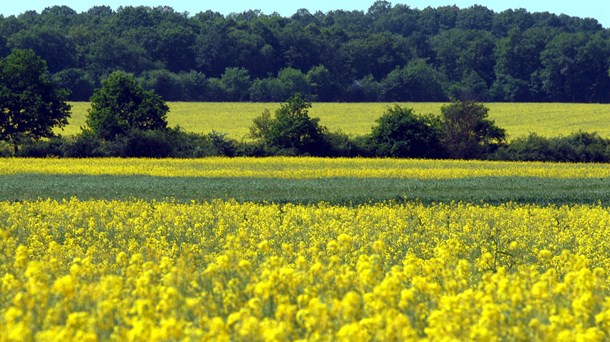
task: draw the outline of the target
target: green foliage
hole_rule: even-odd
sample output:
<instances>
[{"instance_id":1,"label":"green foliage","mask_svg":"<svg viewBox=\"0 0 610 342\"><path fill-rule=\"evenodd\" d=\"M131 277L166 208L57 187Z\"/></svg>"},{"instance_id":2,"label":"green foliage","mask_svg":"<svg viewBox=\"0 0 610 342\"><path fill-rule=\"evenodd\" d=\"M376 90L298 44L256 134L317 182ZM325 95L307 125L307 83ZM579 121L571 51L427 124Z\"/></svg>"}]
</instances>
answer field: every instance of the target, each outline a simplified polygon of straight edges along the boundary
<instances>
[{"instance_id":1,"label":"green foliage","mask_svg":"<svg viewBox=\"0 0 610 342\"><path fill-rule=\"evenodd\" d=\"M443 132L442 143L451 158L463 159L480 158L486 154L490 153L505 141L506 135L504 129L497 127L494 122L488 119L488 108L479 103L470 101L464 102L458 100L441 108L443 123Z\"/></svg>"},{"instance_id":2,"label":"green foliage","mask_svg":"<svg viewBox=\"0 0 610 342\"><path fill-rule=\"evenodd\" d=\"M252 101L263 102L280 102L286 100L286 95L280 80L276 78L265 78L263 79L257 79L253 81L252 85L249 90L249 96Z\"/></svg>"},{"instance_id":3,"label":"green foliage","mask_svg":"<svg viewBox=\"0 0 610 342\"><path fill-rule=\"evenodd\" d=\"M320 101L381 101L400 100L431 101L454 98L482 101L573 102L610 102L610 37L607 30L594 19L582 19L548 13L530 13L524 10L509 10L498 13L479 5L463 9L453 6L420 9L378 0L366 11L335 11L313 14L303 8L287 18L254 10L226 15L211 11L191 14L177 12L170 7L124 6L115 11L107 6L96 6L80 14L66 6L51 6L40 13L29 11L18 16L0 17L0 57L8 55L11 49L30 48L47 61L49 69L72 93L70 100L88 99L100 81L116 70L123 70L148 81L146 89L154 89L168 100L191 101L285 101L296 91ZM190 73L197 75L194 88L188 88L189 81L182 76Z\"/></svg>"},{"instance_id":4,"label":"green foliage","mask_svg":"<svg viewBox=\"0 0 610 342\"><path fill-rule=\"evenodd\" d=\"M271 113L268 109L264 109L261 115L253 119L253 124L249 130L249 137L256 140L260 140L265 142L269 140L269 133L271 129L272 122L272 118Z\"/></svg>"},{"instance_id":5,"label":"green foliage","mask_svg":"<svg viewBox=\"0 0 610 342\"><path fill-rule=\"evenodd\" d=\"M66 32L63 32L59 29L46 26L36 27L30 30L23 30L11 36L7 44L12 48L17 49L31 49L39 56L46 61L50 72L55 73L65 69L76 67L76 58L77 52L74 42L67 36Z\"/></svg>"},{"instance_id":6,"label":"green foliage","mask_svg":"<svg viewBox=\"0 0 610 342\"><path fill-rule=\"evenodd\" d=\"M58 137L52 137L48 139L34 140L30 140L25 142L21 145L17 155L14 155L18 157L38 158L57 157L61 157L65 155L64 150L66 142L62 137L56 136Z\"/></svg>"},{"instance_id":7,"label":"green foliage","mask_svg":"<svg viewBox=\"0 0 610 342\"><path fill-rule=\"evenodd\" d=\"M373 127L370 138L371 144L371 148L377 156L387 157L412 158L425 158L438 157L442 155L442 148L440 144L441 132L440 122L437 118L430 116L417 116L412 109L396 105L393 107L389 107L386 111L377 121L377 125Z\"/></svg>"},{"instance_id":8,"label":"green foliage","mask_svg":"<svg viewBox=\"0 0 610 342\"><path fill-rule=\"evenodd\" d=\"M311 72L306 75L299 70L292 68L283 68L278 74L277 78L273 77L269 77L262 79L256 79L249 89L249 93L250 99L254 101L275 102L287 101L294 93L311 94L312 87L316 87L320 93L330 87L329 80L325 77L324 70L319 67L315 67Z\"/></svg>"},{"instance_id":9,"label":"green foliage","mask_svg":"<svg viewBox=\"0 0 610 342\"><path fill-rule=\"evenodd\" d=\"M383 32L371 32L362 38L352 40L340 48L345 55L347 63L354 68L355 76L359 78L369 75L378 80L381 79L397 67L406 64L413 57L408 43L406 39L403 35L385 31Z\"/></svg>"},{"instance_id":10,"label":"green foliage","mask_svg":"<svg viewBox=\"0 0 610 342\"><path fill-rule=\"evenodd\" d=\"M317 101L327 101L337 98L338 88L335 82L331 73L324 65L319 65L309 70L307 74L307 81L311 89L311 93L315 94Z\"/></svg>"},{"instance_id":11,"label":"green foliage","mask_svg":"<svg viewBox=\"0 0 610 342\"><path fill-rule=\"evenodd\" d=\"M124 70L128 72L139 74L147 70L155 69L156 65L144 47L120 36L103 35L95 44L89 47L89 53L85 56L88 66L92 73L96 75L100 78L106 76L116 70Z\"/></svg>"},{"instance_id":12,"label":"green foliage","mask_svg":"<svg viewBox=\"0 0 610 342\"><path fill-rule=\"evenodd\" d=\"M151 91L147 91L137 84L133 75L120 71L113 73L102 82L102 88L97 90L91 99L91 108L87 120L88 127L99 137L103 139L111 140L120 135L124 135L133 130L158 130L167 128L167 113L169 108L160 96Z\"/></svg>"},{"instance_id":13,"label":"green foliage","mask_svg":"<svg viewBox=\"0 0 610 342\"><path fill-rule=\"evenodd\" d=\"M225 99L229 101L243 101L247 99L248 89L250 88L251 82L249 74L247 70L243 68L227 68L223 74L221 79L221 83L226 95L225 94Z\"/></svg>"},{"instance_id":14,"label":"green foliage","mask_svg":"<svg viewBox=\"0 0 610 342\"><path fill-rule=\"evenodd\" d=\"M371 76L373 75L369 75L361 79L353 82L348 89L348 99L351 101L365 101L374 102L379 100L380 95L382 91L382 85Z\"/></svg>"},{"instance_id":15,"label":"green foliage","mask_svg":"<svg viewBox=\"0 0 610 342\"><path fill-rule=\"evenodd\" d=\"M414 59L402 68L398 68L388 74L381 84L382 89L381 92L382 99L386 101L444 101L446 98L442 85L441 75L436 71L422 59Z\"/></svg>"},{"instance_id":16,"label":"green foliage","mask_svg":"<svg viewBox=\"0 0 610 342\"><path fill-rule=\"evenodd\" d=\"M417 116L412 109L399 106L388 107L369 135L351 136L342 132L329 132L319 125L317 118L310 118L308 112L312 104L297 95L279 107L273 116L268 109L253 120L249 135L254 141L238 141L228 138L227 134L214 131L208 134L186 133L179 128L171 129L147 129L133 128L111 139L103 139L92 130L86 128L79 134L65 138L57 137L22 142L22 147L16 155L26 157L106 157L111 156L160 158L164 157L189 158L212 156L245 156L310 155L337 157L471 158L524 161L587 162L610 162L610 139L601 138L597 133L578 132L567 136L548 138L535 134L518 138L506 144L504 132L487 119L487 108L478 103L457 101L442 108L443 116ZM7 142L0 142L0 155L7 156L16 153L10 153ZM454 130L453 140L449 139L449 128Z\"/></svg>"},{"instance_id":17,"label":"green foliage","mask_svg":"<svg viewBox=\"0 0 610 342\"><path fill-rule=\"evenodd\" d=\"M228 139L225 135L215 132L206 135L186 132L177 127L164 130L144 130L134 129L112 140L100 140L91 130L85 130L78 135L49 143L39 143L29 148L33 152L26 156L47 156L51 155L82 158L87 157L132 157L163 158L167 157L180 158L197 158L213 156L234 156L238 145L235 141Z\"/></svg>"},{"instance_id":18,"label":"green foliage","mask_svg":"<svg viewBox=\"0 0 610 342\"><path fill-rule=\"evenodd\" d=\"M280 70L278 74L278 80L279 80L286 98L284 101L288 100L292 94L310 94L310 84L307 79L306 75L299 70L291 67Z\"/></svg>"},{"instance_id":19,"label":"green foliage","mask_svg":"<svg viewBox=\"0 0 610 342\"><path fill-rule=\"evenodd\" d=\"M543 89L552 101L578 102L585 98L591 101L603 101L608 98L608 91L610 87L610 80L605 73L608 66L608 56L610 56L610 41L600 35L591 36L581 32L575 33L563 33L550 40L541 56L542 68L540 75Z\"/></svg>"},{"instance_id":20,"label":"green foliage","mask_svg":"<svg viewBox=\"0 0 610 342\"><path fill-rule=\"evenodd\" d=\"M64 138L64 142L62 150L64 157L82 158L91 157L100 157L108 155L102 151L103 141L98 138L94 132L88 129L84 129L81 133L70 137Z\"/></svg>"},{"instance_id":21,"label":"green foliage","mask_svg":"<svg viewBox=\"0 0 610 342\"><path fill-rule=\"evenodd\" d=\"M477 30L452 29L443 32L432 38L431 43L440 63L440 70L448 80L447 87L449 97L468 99L486 100L488 87L493 83L494 75L494 51L496 46L495 39L490 32Z\"/></svg>"},{"instance_id":22,"label":"green foliage","mask_svg":"<svg viewBox=\"0 0 610 342\"><path fill-rule=\"evenodd\" d=\"M8 141L13 144L14 154L18 153L19 145L33 139L48 138L54 136L53 129L67 125L70 114L70 105L66 104L67 92L57 87L51 80L47 71L46 63L31 50L14 50L9 56L0 61L0 140Z\"/></svg>"},{"instance_id":23,"label":"green foliage","mask_svg":"<svg viewBox=\"0 0 610 342\"><path fill-rule=\"evenodd\" d=\"M369 141L368 136L359 136L353 137L340 131L335 132L328 132L324 137L325 151L324 156L333 157L371 157L375 156Z\"/></svg>"},{"instance_id":24,"label":"green foliage","mask_svg":"<svg viewBox=\"0 0 610 342\"><path fill-rule=\"evenodd\" d=\"M105 142L105 146L108 154L113 156L128 157L163 158L171 156L172 150L170 136L165 132L157 130L147 130L133 129L125 134L115 138L114 140Z\"/></svg>"},{"instance_id":25,"label":"green foliage","mask_svg":"<svg viewBox=\"0 0 610 342\"><path fill-rule=\"evenodd\" d=\"M253 120L253 125L250 130L250 134L251 138L258 139L271 149L277 150L284 154L298 154L323 155L325 150L324 137L326 133L326 128L319 125L319 119L315 118L310 118L308 114L308 109L311 108L311 103L305 100L300 94L296 94L276 110L273 119L268 111L264 111L262 115Z\"/></svg>"},{"instance_id":26,"label":"green foliage","mask_svg":"<svg viewBox=\"0 0 610 342\"><path fill-rule=\"evenodd\" d=\"M539 27L521 30L514 27L508 31L506 36L498 40L495 53L496 59L496 68L495 66L496 79L490 90L492 98L498 99L504 101L509 101L530 102L542 96L540 86L539 74L542 67L540 57L552 35L551 30Z\"/></svg>"},{"instance_id":27,"label":"green foliage","mask_svg":"<svg viewBox=\"0 0 610 342\"><path fill-rule=\"evenodd\" d=\"M213 131L208 133L206 137L209 141L213 150L213 155L221 156L225 156L232 157L236 155L237 145L235 141L228 138L226 133L216 132L218 131Z\"/></svg>"},{"instance_id":28,"label":"green foliage","mask_svg":"<svg viewBox=\"0 0 610 342\"><path fill-rule=\"evenodd\" d=\"M564 162L610 162L610 140L602 138L596 133L577 132L570 135L550 138L546 138L533 133L526 137L522 137L515 139L505 146L499 149L491 158L496 159L518 161L541 161Z\"/></svg>"},{"instance_id":29,"label":"green foliage","mask_svg":"<svg viewBox=\"0 0 610 342\"><path fill-rule=\"evenodd\" d=\"M53 75L53 81L60 87L66 89L71 89L70 99L74 101L88 101L93 93L95 81L91 77L85 70L77 68L72 68L68 69L65 69L58 72Z\"/></svg>"}]
</instances>

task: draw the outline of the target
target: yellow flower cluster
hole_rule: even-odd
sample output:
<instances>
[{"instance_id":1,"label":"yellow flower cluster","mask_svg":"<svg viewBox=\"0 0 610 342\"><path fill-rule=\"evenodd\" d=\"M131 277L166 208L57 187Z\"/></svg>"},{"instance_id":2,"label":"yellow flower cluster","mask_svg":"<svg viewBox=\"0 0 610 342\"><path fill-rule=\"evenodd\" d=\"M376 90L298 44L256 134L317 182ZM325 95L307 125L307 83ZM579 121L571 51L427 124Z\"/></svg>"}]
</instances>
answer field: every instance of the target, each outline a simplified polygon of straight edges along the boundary
<instances>
[{"instance_id":1,"label":"yellow flower cluster","mask_svg":"<svg viewBox=\"0 0 610 342\"><path fill-rule=\"evenodd\" d=\"M599 206L573 206L551 207L509 204L497 206L462 204L373 204L356 207L332 206L324 203L310 206L242 203L221 200L208 203L181 203L137 201L72 201L0 202L0 341L37 340L85 341L220 340L266 341L289 340L372 340L393 341L478 340L602 341L610 339L610 240L610 210Z\"/></svg>"},{"instance_id":2,"label":"yellow flower cluster","mask_svg":"<svg viewBox=\"0 0 610 342\"><path fill-rule=\"evenodd\" d=\"M303 179L340 177L375 178L450 179L472 177L512 177L575 178L610 178L610 167L605 164L585 164L561 163L478 161L444 160L338 158L334 159L295 157L249 158L237 158L217 157L200 159L129 159L115 158L93 159L32 159L8 158L0 159L0 175L19 174L45 174L118 175L144 175L164 177L254 177Z\"/></svg>"}]
</instances>

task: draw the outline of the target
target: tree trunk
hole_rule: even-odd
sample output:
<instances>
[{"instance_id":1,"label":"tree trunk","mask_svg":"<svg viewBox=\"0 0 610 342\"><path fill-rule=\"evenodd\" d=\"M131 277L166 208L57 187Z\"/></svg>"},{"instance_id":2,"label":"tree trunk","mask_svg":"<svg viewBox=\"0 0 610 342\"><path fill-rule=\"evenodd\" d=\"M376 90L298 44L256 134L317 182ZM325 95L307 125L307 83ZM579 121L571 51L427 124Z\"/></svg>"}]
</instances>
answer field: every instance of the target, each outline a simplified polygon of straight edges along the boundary
<instances>
[{"instance_id":1,"label":"tree trunk","mask_svg":"<svg viewBox=\"0 0 610 342\"><path fill-rule=\"evenodd\" d=\"M13 134L9 134L9 139L8 141L12 142L13 148L14 157L16 157L18 155L19 149L19 144L21 140L20 138L21 138L19 133L15 133Z\"/></svg>"}]
</instances>

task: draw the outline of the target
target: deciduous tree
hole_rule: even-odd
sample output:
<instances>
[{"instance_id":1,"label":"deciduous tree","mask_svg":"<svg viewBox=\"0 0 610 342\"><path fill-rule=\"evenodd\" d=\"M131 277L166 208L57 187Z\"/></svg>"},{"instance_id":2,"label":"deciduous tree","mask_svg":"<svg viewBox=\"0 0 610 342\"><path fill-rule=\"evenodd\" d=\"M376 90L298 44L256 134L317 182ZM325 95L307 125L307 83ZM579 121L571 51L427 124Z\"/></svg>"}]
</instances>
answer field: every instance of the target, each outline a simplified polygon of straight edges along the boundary
<instances>
[{"instance_id":1,"label":"deciduous tree","mask_svg":"<svg viewBox=\"0 0 610 342\"><path fill-rule=\"evenodd\" d=\"M389 107L383 115L377 120L377 124L373 129L371 135L371 141L372 147L376 155L386 157L398 157L403 158L410 157L423 158L438 157L442 155L442 149L440 143L441 134L439 120L429 116L419 116L415 114L411 108L406 108L396 105L393 107Z\"/></svg>"},{"instance_id":2,"label":"deciduous tree","mask_svg":"<svg viewBox=\"0 0 610 342\"><path fill-rule=\"evenodd\" d=\"M66 101L67 91L58 88L51 80L48 73L46 62L39 57L31 50L15 50L0 62L0 140L11 142L17 155L19 146L24 140L46 138L54 136L53 128L67 126L71 107Z\"/></svg>"},{"instance_id":3,"label":"deciduous tree","mask_svg":"<svg viewBox=\"0 0 610 342\"><path fill-rule=\"evenodd\" d=\"M494 122L488 119L488 108L479 103L469 101L463 102L458 100L441 108L443 123L443 135L442 142L444 147L452 158L464 159L479 158L484 154L489 152L505 141L506 137L505 130L496 126Z\"/></svg>"},{"instance_id":4,"label":"deciduous tree","mask_svg":"<svg viewBox=\"0 0 610 342\"><path fill-rule=\"evenodd\" d=\"M259 139L270 148L284 151L288 153L318 155L324 155L324 139L326 132L326 127L319 125L319 118L311 118L308 113L311 103L303 98L300 94L296 94L291 98L280 106L275 112L275 117L271 117L269 112L265 111L261 117L254 119L254 124L250 131L253 138Z\"/></svg>"},{"instance_id":5,"label":"deciduous tree","mask_svg":"<svg viewBox=\"0 0 610 342\"><path fill-rule=\"evenodd\" d=\"M119 135L123 135L132 130L155 130L167 128L167 113L170 109L160 96L152 91L144 90L136 81L133 75L117 70L102 82L102 87L95 92L91 99L91 106L86 123L101 139L112 139Z\"/></svg>"}]
</instances>

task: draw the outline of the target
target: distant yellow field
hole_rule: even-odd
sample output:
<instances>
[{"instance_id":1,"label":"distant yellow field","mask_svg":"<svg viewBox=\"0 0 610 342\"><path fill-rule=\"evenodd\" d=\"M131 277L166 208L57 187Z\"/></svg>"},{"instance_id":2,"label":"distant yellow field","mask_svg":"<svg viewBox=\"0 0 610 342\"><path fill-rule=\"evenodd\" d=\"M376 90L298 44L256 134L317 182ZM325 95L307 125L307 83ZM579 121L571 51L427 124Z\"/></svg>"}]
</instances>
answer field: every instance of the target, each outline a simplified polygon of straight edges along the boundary
<instances>
[{"instance_id":1,"label":"distant yellow field","mask_svg":"<svg viewBox=\"0 0 610 342\"><path fill-rule=\"evenodd\" d=\"M569 134L578 131L598 132L602 137L610 138L610 104L567 104L545 103L487 103L486 105L490 110L490 116L501 127L505 128L511 138L527 135L531 132L547 137ZM253 118L261 114L264 109L268 109L272 112L279 107L278 103L199 103L170 102L169 124L173 127L177 125L190 132L207 133L213 131L228 133L231 138L240 140L246 137ZM319 117L321 124L326 126L332 131L340 130L351 135L360 135L369 133L376 120L393 103L314 103L310 113L311 117ZM72 103L72 117L69 125L61 134L72 135L80 132L80 127L84 126L89 103ZM440 114L440 108L444 103L401 103L400 105L412 108L419 114Z\"/></svg>"},{"instance_id":2,"label":"distant yellow field","mask_svg":"<svg viewBox=\"0 0 610 342\"><path fill-rule=\"evenodd\" d=\"M610 169L607 164L524 162L407 159L326 158L306 157L276 157L264 158L242 157L235 158L223 157L211 157L199 159L150 159L110 158L88 159L46 159L0 158L0 176L19 174L32 174L129 176L142 175L153 177L214 177L296 179L357 178L438 179L449 179L491 177L532 177L562 179L591 179L610 178Z\"/></svg>"}]
</instances>

